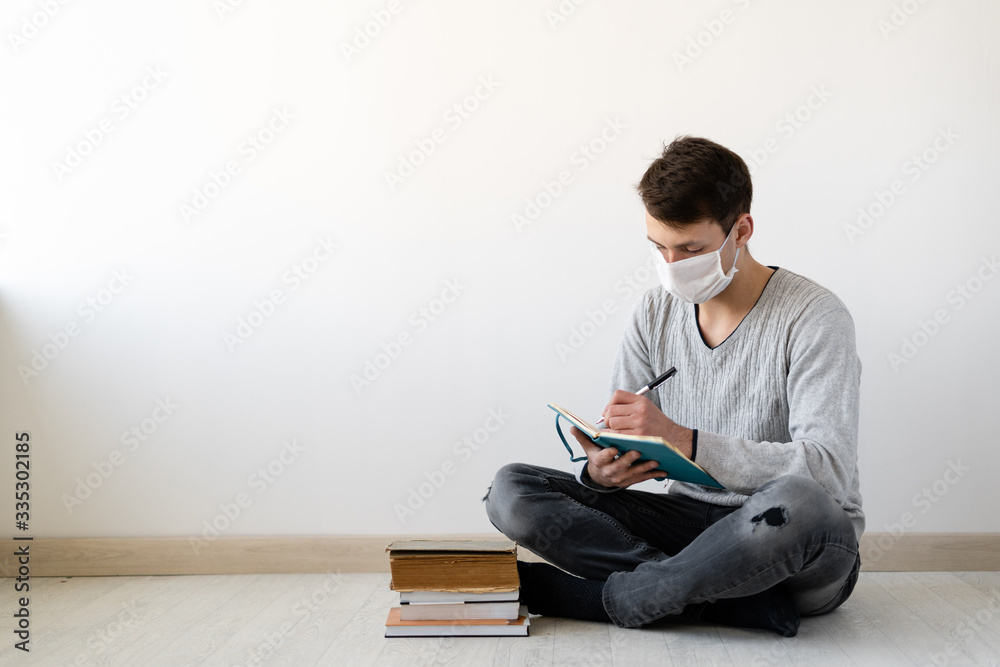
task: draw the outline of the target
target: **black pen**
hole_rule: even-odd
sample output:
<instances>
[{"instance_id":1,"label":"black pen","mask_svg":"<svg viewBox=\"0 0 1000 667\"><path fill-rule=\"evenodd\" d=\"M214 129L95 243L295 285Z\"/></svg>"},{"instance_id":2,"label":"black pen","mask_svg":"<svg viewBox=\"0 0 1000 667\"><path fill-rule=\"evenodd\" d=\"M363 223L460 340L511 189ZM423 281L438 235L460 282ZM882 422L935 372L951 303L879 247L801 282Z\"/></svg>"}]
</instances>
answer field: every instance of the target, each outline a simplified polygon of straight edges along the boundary
<instances>
[{"instance_id":1,"label":"black pen","mask_svg":"<svg viewBox=\"0 0 1000 667\"><path fill-rule=\"evenodd\" d=\"M678 372L675 367L672 367L661 375L650 382L645 386L634 393L640 396L657 387ZM599 427L604 421L603 415L600 420L595 424Z\"/></svg>"}]
</instances>

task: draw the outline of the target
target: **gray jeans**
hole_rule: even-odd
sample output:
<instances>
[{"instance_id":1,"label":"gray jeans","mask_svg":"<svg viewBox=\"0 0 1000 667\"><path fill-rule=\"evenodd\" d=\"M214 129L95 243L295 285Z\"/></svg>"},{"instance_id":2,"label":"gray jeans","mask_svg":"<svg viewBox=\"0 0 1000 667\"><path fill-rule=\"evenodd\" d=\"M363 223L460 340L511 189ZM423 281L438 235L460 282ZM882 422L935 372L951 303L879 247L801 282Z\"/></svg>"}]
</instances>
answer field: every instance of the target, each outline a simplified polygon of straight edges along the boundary
<instances>
[{"instance_id":1,"label":"gray jeans","mask_svg":"<svg viewBox=\"0 0 1000 667\"><path fill-rule=\"evenodd\" d=\"M605 582L603 604L616 626L635 628L669 615L680 614L688 605L750 596L780 584L791 594L802 616L831 612L848 598L856 583L860 562L855 534L847 514L815 480L800 476L785 476L762 485L741 508L723 507L672 494L656 494L628 489L603 493L580 484L570 473L524 464L510 464L500 469L484 501L490 521L507 537L559 567L578 576Z\"/></svg>"}]
</instances>

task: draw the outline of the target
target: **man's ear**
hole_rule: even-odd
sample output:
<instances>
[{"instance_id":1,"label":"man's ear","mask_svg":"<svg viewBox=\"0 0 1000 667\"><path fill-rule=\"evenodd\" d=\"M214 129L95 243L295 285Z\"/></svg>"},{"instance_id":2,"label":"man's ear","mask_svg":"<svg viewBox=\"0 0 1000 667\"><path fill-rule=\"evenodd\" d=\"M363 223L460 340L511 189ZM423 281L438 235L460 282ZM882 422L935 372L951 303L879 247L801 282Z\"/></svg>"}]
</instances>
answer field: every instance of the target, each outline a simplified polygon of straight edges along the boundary
<instances>
[{"instance_id":1,"label":"man's ear","mask_svg":"<svg viewBox=\"0 0 1000 667\"><path fill-rule=\"evenodd\" d=\"M737 227L735 240L738 247L743 247L748 243L753 234L754 224L751 214L747 213L740 216L734 224Z\"/></svg>"}]
</instances>

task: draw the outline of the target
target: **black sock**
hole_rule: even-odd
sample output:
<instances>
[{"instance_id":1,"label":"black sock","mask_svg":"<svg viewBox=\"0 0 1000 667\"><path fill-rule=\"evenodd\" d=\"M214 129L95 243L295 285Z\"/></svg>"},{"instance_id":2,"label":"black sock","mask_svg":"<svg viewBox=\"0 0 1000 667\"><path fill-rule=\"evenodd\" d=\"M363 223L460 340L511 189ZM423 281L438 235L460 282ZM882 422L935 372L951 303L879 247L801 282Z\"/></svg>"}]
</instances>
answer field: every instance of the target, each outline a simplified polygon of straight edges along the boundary
<instances>
[{"instance_id":1,"label":"black sock","mask_svg":"<svg viewBox=\"0 0 1000 667\"><path fill-rule=\"evenodd\" d=\"M770 630L787 637L796 636L800 619L797 608L790 594L777 586L748 597L721 599L714 602L691 605L685 609L684 615L700 620L736 627L763 629Z\"/></svg>"},{"instance_id":2,"label":"black sock","mask_svg":"<svg viewBox=\"0 0 1000 667\"><path fill-rule=\"evenodd\" d=\"M585 579L571 575L547 563L541 563L518 561L517 565L520 581L520 599L528 608L529 612L549 616L572 618L581 620L610 622L610 618L604 608L602 597L604 583L600 581Z\"/></svg>"}]
</instances>

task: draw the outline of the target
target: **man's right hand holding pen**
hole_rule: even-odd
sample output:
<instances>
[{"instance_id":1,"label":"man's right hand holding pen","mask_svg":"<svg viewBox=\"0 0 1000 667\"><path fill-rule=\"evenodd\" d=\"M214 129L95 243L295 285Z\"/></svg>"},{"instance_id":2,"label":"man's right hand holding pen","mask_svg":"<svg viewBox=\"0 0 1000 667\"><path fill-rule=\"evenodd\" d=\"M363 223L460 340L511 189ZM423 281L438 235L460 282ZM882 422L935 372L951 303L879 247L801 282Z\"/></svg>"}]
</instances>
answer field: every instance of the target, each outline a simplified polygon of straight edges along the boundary
<instances>
[{"instance_id":1,"label":"man's right hand holding pen","mask_svg":"<svg viewBox=\"0 0 1000 667\"><path fill-rule=\"evenodd\" d=\"M663 413L655 404L643 395L673 375L677 371L672 368L634 394L621 390L616 391L602 413L602 418L598 423L613 431L626 434L659 436L672 444L684 455L691 459L693 446L693 431L677 424ZM625 488L634 484L664 476L663 472L658 470L655 461L636 462L642 455L636 451L630 451L620 456L617 449L600 447L592 442L584 433L573 427L571 431L583 448L588 458L587 472L592 480L601 486Z\"/></svg>"}]
</instances>

